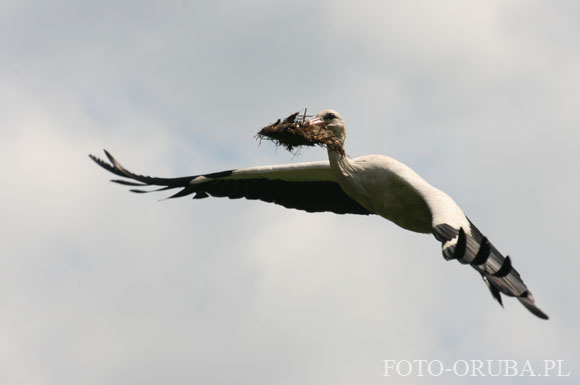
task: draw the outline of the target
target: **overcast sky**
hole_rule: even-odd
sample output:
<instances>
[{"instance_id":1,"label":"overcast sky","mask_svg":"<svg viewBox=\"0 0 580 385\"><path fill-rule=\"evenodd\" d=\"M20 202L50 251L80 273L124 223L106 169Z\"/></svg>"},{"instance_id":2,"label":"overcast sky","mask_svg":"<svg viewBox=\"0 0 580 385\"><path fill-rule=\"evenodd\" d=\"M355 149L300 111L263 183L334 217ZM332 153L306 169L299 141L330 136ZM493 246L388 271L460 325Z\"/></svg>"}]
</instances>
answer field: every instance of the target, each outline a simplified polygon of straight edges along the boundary
<instances>
[{"instance_id":1,"label":"overcast sky","mask_svg":"<svg viewBox=\"0 0 580 385\"><path fill-rule=\"evenodd\" d=\"M463 384L467 379L447 374L440 377L384 377L383 360L439 359L448 365L459 359L511 359L519 361L563 360L571 378L502 378L508 384L577 383L580 370L578 259L580 104L580 4L576 1L294 1L50 1L2 0L0 6L0 172L3 180L0 204L0 383L13 385L302 384ZM550 320L538 320L514 300L506 297L504 310L494 302L479 276L470 267L442 260L439 243L431 236L409 233L380 218L303 213L260 202L222 199L158 201L166 195L136 195L108 182L109 176L86 157L107 148L133 171L160 176L181 176L254 165L290 163L326 159L325 150L305 148L298 157L253 137L262 126L306 106L312 112L334 107L346 118L348 132L347 151L352 157L376 152L400 159L455 199L471 219L512 260ZM469 383L487 383L488 378L476 377Z\"/></svg>"}]
</instances>

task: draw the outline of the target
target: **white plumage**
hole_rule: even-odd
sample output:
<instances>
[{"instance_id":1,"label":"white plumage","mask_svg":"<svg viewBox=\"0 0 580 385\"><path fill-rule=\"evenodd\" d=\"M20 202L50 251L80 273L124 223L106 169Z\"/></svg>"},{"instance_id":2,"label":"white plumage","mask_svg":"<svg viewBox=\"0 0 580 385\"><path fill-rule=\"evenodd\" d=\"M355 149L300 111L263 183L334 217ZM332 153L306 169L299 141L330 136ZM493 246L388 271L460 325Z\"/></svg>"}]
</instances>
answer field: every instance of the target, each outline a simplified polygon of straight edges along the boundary
<instances>
[{"instance_id":1,"label":"white plumage","mask_svg":"<svg viewBox=\"0 0 580 385\"><path fill-rule=\"evenodd\" d=\"M138 175L127 170L105 151L110 163L91 155L92 159L104 168L117 175L128 179L113 181L132 186L162 186L155 191L181 188L172 198L195 194L193 198L218 197L256 199L310 212L328 211L343 214L379 215L408 230L421 233L432 233L442 244L443 257L448 260L455 259L464 264L470 264L481 276L495 298L502 304L500 293L515 297L529 310L540 318L547 319L547 315L535 306L534 298L512 265L509 257L504 257L471 222L459 207L447 194L432 186L406 165L394 159L380 155L370 155L351 159L343 152L328 148L329 161L257 167L231 170L208 174L176 178L161 178ZM344 147L346 135L344 120L335 110L324 110L308 123L329 129ZM147 192L135 188L133 192Z\"/></svg>"}]
</instances>

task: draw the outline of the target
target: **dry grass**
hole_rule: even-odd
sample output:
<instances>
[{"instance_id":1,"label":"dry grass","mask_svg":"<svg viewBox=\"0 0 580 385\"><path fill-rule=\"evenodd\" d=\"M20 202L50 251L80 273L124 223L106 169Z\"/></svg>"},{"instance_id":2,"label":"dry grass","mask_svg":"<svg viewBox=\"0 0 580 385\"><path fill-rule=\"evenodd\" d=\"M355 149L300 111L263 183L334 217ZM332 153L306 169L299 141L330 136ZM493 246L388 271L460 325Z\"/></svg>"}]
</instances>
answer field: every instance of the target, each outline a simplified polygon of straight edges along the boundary
<instances>
[{"instance_id":1,"label":"dry grass","mask_svg":"<svg viewBox=\"0 0 580 385\"><path fill-rule=\"evenodd\" d=\"M280 119L276 122L261 129L256 136L260 139L265 139L273 141L278 146L282 146L292 152L295 148L303 146L314 146L316 145L323 146L343 154L343 149L340 143L330 130L325 129L325 127L320 125L310 125L306 119L306 110L303 115L299 115L299 112L293 114L283 120Z\"/></svg>"}]
</instances>

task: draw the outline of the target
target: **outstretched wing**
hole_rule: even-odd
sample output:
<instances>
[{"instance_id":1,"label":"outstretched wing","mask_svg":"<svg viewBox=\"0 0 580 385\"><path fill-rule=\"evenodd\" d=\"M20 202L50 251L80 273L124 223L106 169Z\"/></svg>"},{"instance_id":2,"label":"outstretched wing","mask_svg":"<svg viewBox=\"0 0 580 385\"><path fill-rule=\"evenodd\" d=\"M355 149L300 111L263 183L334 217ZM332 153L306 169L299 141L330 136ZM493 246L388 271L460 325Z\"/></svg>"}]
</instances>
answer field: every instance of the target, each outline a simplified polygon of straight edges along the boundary
<instances>
[{"instance_id":1,"label":"outstretched wing","mask_svg":"<svg viewBox=\"0 0 580 385\"><path fill-rule=\"evenodd\" d=\"M336 181L332 173L328 161L283 165L257 167L231 170L207 174L174 178L164 178L145 176L133 173L125 168L109 153L105 150L109 163L93 155L89 155L92 160L105 169L118 176L126 179L114 179L113 182L140 188L130 190L139 193L177 189L181 189L169 198L175 198L195 194L192 198L197 199L209 197L227 197L233 199L244 198L274 203L289 208L303 210L309 212L333 212L339 214L360 214L367 215L371 213L346 194ZM142 190L141 187L157 186L161 187L153 190Z\"/></svg>"},{"instance_id":2,"label":"outstretched wing","mask_svg":"<svg viewBox=\"0 0 580 385\"><path fill-rule=\"evenodd\" d=\"M455 259L464 264L469 264L480 274L496 300L502 305L501 294L517 298L527 309L540 318L547 319L549 317L535 305L535 300L517 271L513 266L509 257L504 257L473 224L454 201L446 194L430 185L416 173L408 168L399 165L398 176L407 182L417 193L427 205L431 214L432 231L437 240L441 241L443 255L446 260Z\"/></svg>"},{"instance_id":3,"label":"outstretched wing","mask_svg":"<svg viewBox=\"0 0 580 385\"><path fill-rule=\"evenodd\" d=\"M446 260L456 259L461 263L470 265L479 272L494 298L502 305L501 294L517 298L530 312L543 319L548 319L547 315L536 306L534 298L517 271L513 266L509 256L504 257L484 235L468 219L468 228L456 228L448 224L441 224L434 227L433 233L438 240L442 242L443 255Z\"/></svg>"}]
</instances>

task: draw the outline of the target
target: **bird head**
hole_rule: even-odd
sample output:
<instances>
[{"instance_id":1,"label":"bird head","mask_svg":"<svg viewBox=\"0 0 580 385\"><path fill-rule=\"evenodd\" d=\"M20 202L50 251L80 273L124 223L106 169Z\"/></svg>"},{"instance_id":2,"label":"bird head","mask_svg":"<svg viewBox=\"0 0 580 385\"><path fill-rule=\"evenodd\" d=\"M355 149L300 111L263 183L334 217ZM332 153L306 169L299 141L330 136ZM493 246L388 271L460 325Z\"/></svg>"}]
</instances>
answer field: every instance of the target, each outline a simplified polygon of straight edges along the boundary
<instances>
[{"instance_id":1,"label":"bird head","mask_svg":"<svg viewBox=\"0 0 580 385\"><path fill-rule=\"evenodd\" d=\"M330 130L342 145L343 144L346 136L346 131L344 119L342 117L339 113L331 109L326 109L317 114L312 120L308 121L309 124L323 127L327 130Z\"/></svg>"}]
</instances>

